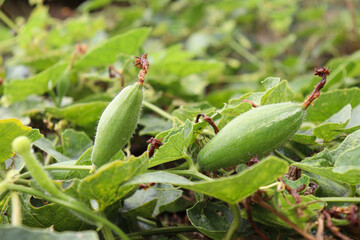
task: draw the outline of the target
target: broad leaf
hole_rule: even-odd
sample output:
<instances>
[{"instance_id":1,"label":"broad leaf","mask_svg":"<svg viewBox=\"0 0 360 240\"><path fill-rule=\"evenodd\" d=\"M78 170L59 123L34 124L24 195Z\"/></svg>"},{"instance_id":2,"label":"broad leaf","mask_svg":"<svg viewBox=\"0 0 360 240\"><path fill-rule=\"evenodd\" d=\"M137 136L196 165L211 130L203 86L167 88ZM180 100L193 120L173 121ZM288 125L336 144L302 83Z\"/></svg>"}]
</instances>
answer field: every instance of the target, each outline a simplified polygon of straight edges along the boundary
<instances>
[{"instance_id":1,"label":"broad leaf","mask_svg":"<svg viewBox=\"0 0 360 240\"><path fill-rule=\"evenodd\" d=\"M45 93L55 87L57 82L67 65L66 63L58 63L36 75L32 77L25 79L17 80L13 80L5 84L4 93L4 97L5 95L7 101L11 103L25 99L28 96L32 94L40 95Z\"/></svg>"},{"instance_id":2,"label":"broad leaf","mask_svg":"<svg viewBox=\"0 0 360 240\"><path fill-rule=\"evenodd\" d=\"M287 102L293 100L294 96L294 94L290 88L289 87L287 81L284 80L275 86L267 90L265 94L262 96L261 101L261 105L271 104L276 103Z\"/></svg>"},{"instance_id":3,"label":"broad leaf","mask_svg":"<svg viewBox=\"0 0 360 240\"><path fill-rule=\"evenodd\" d=\"M331 151L325 150L311 157L307 158L301 162L292 164L298 167L311 173L340 182L344 182L353 185L360 183L360 167L358 159L359 150L358 149L358 145L360 141L360 129L347 137L339 147Z\"/></svg>"},{"instance_id":4,"label":"broad leaf","mask_svg":"<svg viewBox=\"0 0 360 240\"><path fill-rule=\"evenodd\" d=\"M82 154L86 150L90 147L92 146L92 142L90 138L83 132L78 132L72 129L66 129L62 134L63 151L64 155L69 157L72 159L78 159Z\"/></svg>"},{"instance_id":5,"label":"broad leaf","mask_svg":"<svg viewBox=\"0 0 360 240\"><path fill-rule=\"evenodd\" d=\"M51 141L45 138L41 138L43 139L40 139L35 142L34 143L35 146L39 148L45 152L49 154L53 157L59 162L66 162L72 160L61 153L57 151L56 150Z\"/></svg>"},{"instance_id":6,"label":"broad leaf","mask_svg":"<svg viewBox=\"0 0 360 240\"><path fill-rule=\"evenodd\" d=\"M319 121L321 122L326 120L338 112L348 104L351 104L352 108L360 104L360 92L359 88L351 88L349 89L340 89L332 91L326 92L322 92L317 100L315 101L313 106L309 106L307 110L307 114L306 119L309 121Z\"/></svg>"},{"instance_id":7,"label":"broad leaf","mask_svg":"<svg viewBox=\"0 0 360 240\"><path fill-rule=\"evenodd\" d=\"M140 47L146 39L150 32L150 28L138 28L116 36L112 37L93 49L89 51L75 63L74 67L77 68L99 66L106 66L115 62L117 56L121 54L131 55L135 55Z\"/></svg>"},{"instance_id":8,"label":"broad leaf","mask_svg":"<svg viewBox=\"0 0 360 240\"><path fill-rule=\"evenodd\" d=\"M40 229L21 227L17 227L9 225L0 226L0 233L2 240L12 240L16 239L29 240L33 239L50 240L70 240L68 239L77 240L97 240L99 239L98 235L96 231L66 232L54 232L50 230L46 229Z\"/></svg>"},{"instance_id":9,"label":"broad leaf","mask_svg":"<svg viewBox=\"0 0 360 240\"><path fill-rule=\"evenodd\" d=\"M63 108L46 108L46 112L47 112L56 118L63 118L70 121L76 125L88 129L95 129L97 123L102 113L106 107L110 103L106 102L91 102L87 103L82 103L76 104Z\"/></svg>"},{"instance_id":10,"label":"broad leaf","mask_svg":"<svg viewBox=\"0 0 360 240\"><path fill-rule=\"evenodd\" d=\"M212 239L223 239L225 236L231 224L233 217L231 211L225 206L221 204L218 204L207 201L205 202L201 201L196 203L193 207L187 210L187 215L192 225L196 227L198 230Z\"/></svg>"},{"instance_id":11,"label":"broad leaf","mask_svg":"<svg viewBox=\"0 0 360 240\"><path fill-rule=\"evenodd\" d=\"M179 199L182 195L182 190L176 189L171 185L165 184L157 184L152 187L148 189L144 189L138 190L129 198L124 201L124 208L127 214L136 215L140 215L144 217L154 217L162 212L166 211L167 207L174 202Z\"/></svg>"},{"instance_id":12,"label":"broad leaf","mask_svg":"<svg viewBox=\"0 0 360 240\"><path fill-rule=\"evenodd\" d=\"M32 142L42 138L42 136L39 132L39 130L24 126L18 119L6 119L4 120L0 120L0 137L1 135L0 142L0 163L13 156L15 154L14 153L11 146L12 142L16 137L26 135Z\"/></svg>"},{"instance_id":13,"label":"broad leaf","mask_svg":"<svg viewBox=\"0 0 360 240\"><path fill-rule=\"evenodd\" d=\"M288 164L284 161L274 156L270 156L238 174L228 177L220 178L209 181L205 181L192 182L183 177L178 176L174 174L157 172L144 174L134 178L127 182L124 186L128 186L134 184L154 182L173 184L190 190L208 195L230 203L236 203L241 201L255 192L260 187L270 183L287 172L288 168ZM241 190L239 190L239 186L241 186Z\"/></svg>"},{"instance_id":14,"label":"broad leaf","mask_svg":"<svg viewBox=\"0 0 360 240\"><path fill-rule=\"evenodd\" d=\"M148 157L147 152L141 156L136 158L137 157L132 156L128 159L124 161L114 161L101 167L93 174L83 179L78 187L78 192L81 198L85 200L96 200L99 206L100 211L104 210L105 208L123 197L132 190L133 190L134 186L119 187L122 183L128 180L132 177L143 173L147 170L148 166Z\"/></svg>"},{"instance_id":15,"label":"broad leaf","mask_svg":"<svg viewBox=\"0 0 360 240\"><path fill-rule=\"evenodd\" d=\"M191 122L187 120L184 125L181 126L174 130L172 130L166 135L162 141L163 145L157 150L155 152L153 156L150 160L150 167L151 167L168 162L176 160L183 158L186 153L186 149L189 145L192 139L193 131L193 126Z\"/></svg>"},{"instance_id":16,"label":"broad leaf","mask_svg":"<svg viewBox=\"0 0 360 240\"><path fill-rule=\"evenodd\" d=\"M313 135L319 138L321 138L325 141L329 141L336 137L339 133L347 124L351 116L351 105L349 104L342 109L320 125L314 128L313 133Z\"/></svg>"}]
</instances>

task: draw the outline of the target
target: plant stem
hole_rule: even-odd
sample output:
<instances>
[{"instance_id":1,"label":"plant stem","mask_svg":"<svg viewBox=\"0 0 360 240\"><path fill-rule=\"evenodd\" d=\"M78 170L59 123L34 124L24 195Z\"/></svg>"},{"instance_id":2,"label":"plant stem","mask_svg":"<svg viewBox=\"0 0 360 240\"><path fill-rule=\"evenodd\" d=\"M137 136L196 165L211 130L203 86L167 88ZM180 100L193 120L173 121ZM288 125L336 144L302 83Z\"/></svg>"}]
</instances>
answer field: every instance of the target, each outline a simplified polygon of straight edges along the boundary
<instances>
[{"instance_id":1,"label":"plant stem","mask_svg":"<svg viewBox=\"0 0 360 240\"><path fill-rule=\"evenodd\" d=\"M320 198L321 201L328 202L341 202L356 203L360 203L360 198L356 197L324 197Z\"/></svg>"},{"instance_id":2,"label":"plant stem","mask_svg":"<svg viewBox=\"0 0 360 240\"><path fill-rule=\"evenodd\" d=\"M274 152L279 156L290 163L290 164L297 163L295 161L287 157L280 152L281 151L275 150Z\"/></svg>"},{"instance_id":3,"label":"plant stem","mask_svg":"<svg viewBox=\"0 0 360 240\"><path fill-rule=\"evenodd\" d=\"M90 171L92 168L92 166L88 165L47 165L49 166L44 166L44 169L47 170L73 170ZM31 176L29 171L20 175L20 178L27 178Z\"/></svg>"},{"instance_id":4,"label":"plant stem","mask_svg":"<svg viewBox=\"0 0 360 240\"><path fill-rule=\"evenodd\" d=\"M253 201L258 204L262 207L269 211L278 217L283 221L286 223L297 232L303 236L305 238L311 240L315 240L315 237L312 235L306 232L291 221L284 215L277 210L269 204L264 201L261 197L254 197Z\"/></svg>"},{"instance_id":5,"label":"plant stem","mask_svg":"<svg viewBox=\"0 0 360 240\"><path fill-rule=\"evenodd\" d=\"M355 197L356 193L357 187L356 185L350 185L350 192L348 196L349 197Z\"/></svg>"},{"instance_id":6,"label":"plant stem","mask_svg":"<svg viewBox=\"0 0 360 240\"><path fill-rule=\"evenodd\" d=\"M192 176L202 180L213 181L214 181L213 179L206 176L207 175L202 174L195 169L191 169L187 170L166 170L166 172L177 174L179 175Z\"/></svg>"},{"instance_id":7,"label":"plant stem","mask_svg":"<svg viewBox=\"0 0 360 240\"><path fill-rule=\"evenodd\" d=\"M21 203L18 192L17 191L13 191L11 194L11 202L12 210L11 221L13 226L21 226L22 224L22 218Z\"/></svg>"},{"instance_id":8,"label":"plant stem","mask_svg":"<svg viewBox=\"0 0 360 240\"><path fill-rule=\"evenodd\" d=\"M0 12L0 18L5 24L16 32L18 33L19 30L15 23L5 14L1 11Z\"/></svg>"},{"instance_id":9,"label":"plant stem","mask_svg":"<svg viewBox=\"0 0 360 240\"><path fill-rule=\"evenodd\" d=\"M148 225L156 227L157 226L155 222L150 220L143 217L137 216L137 220Z\"/></svg>"},{"instance_id":10,"label":"plant stem","mask_svg":"<svg viewBox=\"0 0 360 240\"><path fill-rule=\"evenodd\" d=\"M143 100L142 104L147 108L155 112L161 116L172 121L174 120L174 117L165 111L153 104L144 100Z\"/></svg>"},{"instance_id":11,"label":"plant stem","mask_svg":"<svg viewBox=\"0 0 360 240\"><path fill-rule=\"evenodd\" d=\"M234 217L230 227L224 239L227 240L231 240L235 236L236 232L240 225L242 220L241 221L240 210L239 204L235 203L237 204L229 204L230 209L232 212Z\"/></svg>"},{"instance_id":12,"label":"plant stem","mask_svg":"<svg viewBox=\"0 0 360 240\"><path fill-rule=\"evenodd\" d=\"M195 227L191 226L185 226L181 227L169 227L157 228L148 230L144 230L140 232L136 232L128 234L129 237L142 236L156 235L161 234L172 233L191 232L198 232L198 231Z\"/></svg>"},{"instance_id":13,"label":"plant stem","mask_svg":"<svg viewBox=\"0 0 360 240\"><path fill-rule=\"evenodd\" d=\"M232 38L230 38L230 40L228 44L232 49L243 57L251 63L255 65L260 68L260 67L262 64L262 62L254 55L245 48L242 46Z\"/></svg>"},{"instance_id":14,"label":"plant stem","mask_svg":"<svg viewBox=\"0 0 360 240\"><path fill-rule=\"evenodd\" d=\"M74 211L78 213L91 219L99 225L107 226L120 236L119 237L125 240L130 240L130 238L118 227L107 219L103 217L96 214L86 207L80 202L74 199L71 200L73 201L64 201L58 198L47 195L45 193L35 190L31 188L13 184L6 184L6 188L10 190L23 192L26 193L33 195L38 196L48 201L56 203Z\"/></svg>"},{"instance_id":15,"label":"plant stem","mask_svg":"<svg viewBox=\"0 0 360 240\"><path fill-rule=\"evenodd\" d=\"M115 240L115 239L111 231L111 229L106 226L105 225L102 229L103 235L105 240Z\"/></svg>"}]
</instances>

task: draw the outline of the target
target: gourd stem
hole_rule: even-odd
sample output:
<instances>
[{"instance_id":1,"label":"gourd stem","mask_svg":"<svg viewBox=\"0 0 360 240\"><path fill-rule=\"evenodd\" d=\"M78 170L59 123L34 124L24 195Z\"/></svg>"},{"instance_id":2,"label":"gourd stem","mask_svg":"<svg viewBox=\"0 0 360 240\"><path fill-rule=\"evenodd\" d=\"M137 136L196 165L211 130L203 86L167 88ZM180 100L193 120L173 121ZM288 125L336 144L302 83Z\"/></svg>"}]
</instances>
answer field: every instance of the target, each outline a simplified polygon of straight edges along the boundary
<instances>
[{"instance_id":1,"label":"gourd stem","mask_svg":"<svg viewBox=\"0 0 360 240\"><path fill-rule=\"evenodd\" d=\"M120 238L126 240L130 240L130 238L119 228L114 224L105 218L96 214L86 207L82 205L83 204L73 199L71 202L62 200L58 198L47 195L45 193L35 190L31 188L19 185L11 184L6 184L6 188L9 190L18 191L37 196L48 201L59 204L80 214L86 216L90 219L91 219L97 223L101 226L101 225L109 227L109 228L119 235Z\"/></svg>"},{"instance_id":2,"label":"gourd stem","mask_svg":"<svg viewBox=\"0 0 360 240\"><path fill-rule=\"evenodd\" d=\"M14 226L21 226L22 224L22 218L21 203L18 192L17 191L13 191L11 194L11 201L12 211L12 215L11 219L13 227Z\"/></svg>"},{"instance_id":3,"label":"gourd stem","mask_svg":"<svg viewBox=\"0 0 360 240\"><path fill-rule=\"evenodd\" d=\"M237 203L235 204L229 204L230 209L232 212L234 217L229 229L224 239L227 240L232 240L236 233L236 232L240 225L242 220L241 219L240 212L240 208L238 204Z\"/></svg>"},{"instance_id":4,"label":"gourd stem","mask_svg":"<svg viewBox=\"0 0 360 240\"><path fill-rule=\"evenodd\" d=\"M360 203L360 198L356 197L323 197L318 199L322 200L320 201L329 202L341 202L356 203Z\"/></svg>"},{"instance_id":5,"label":"gourd stem","mask_svg":"<svg viewBox=\"0 0 360 240\"><path fill-rule=\"evenodd\" d=\"M280 152L281 151L275 150L274 152L279 156L290 163L290 164L297 163L295 161L287 157Z\"/></svg>"},{"instance_id":6,"label":"gourd stem","mask_svg":"<svg viewBox=\"0 0 360 240\"><path fill-rule=\"evenodd\" d=\"M142 104L147 108L153 111L163 117L172 121L174 120L174 117L165 111L151 103L144 100L143 100Z\"/></svg>"},{"instance_id":7,"label":"gourd stem","mask_svg":"<svg viewBox=\"0 0 360 240\"><path fill-rule=\"evenodd\" d=\"M187 162L189 166L189 169L195 168L196 170L196 168L191 157L186 154L184 154L183 157Z\"/></svg>"},{"instance_id":8,"label":"gourd stem","mask_svg":"<svg viewBox=\"0 0 360 240\"><path fill-rule=\"evenodd\" d=\"M115 239L112 232L111 233L111 229L107 226L104 226L102 229L102 230L105 240L115 240ZM105 218L105 214L103 212L99 214L101 216Z\"/></svg>"},{"instance_id":9,"label":"gourd stem","mask_svg":"<svg viewBox=\"0 0 360 240\"><path fill-rule=\"evenodd\" d=\"M356 185L350 185L350 192L348 196L349 197L355 197L357 188Z\"/></svg>"}]
</instances>

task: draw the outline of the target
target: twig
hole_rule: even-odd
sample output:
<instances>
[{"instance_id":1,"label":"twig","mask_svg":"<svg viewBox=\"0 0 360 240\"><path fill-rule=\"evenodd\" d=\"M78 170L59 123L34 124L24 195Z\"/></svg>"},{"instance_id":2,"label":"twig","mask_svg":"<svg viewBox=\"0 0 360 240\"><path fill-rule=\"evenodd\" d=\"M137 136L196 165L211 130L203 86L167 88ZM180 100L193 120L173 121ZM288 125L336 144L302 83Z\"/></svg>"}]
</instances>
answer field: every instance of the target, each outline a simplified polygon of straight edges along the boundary
<instances>
[{"instance_id":1,"label":"twig","mask_svg":"<svg viewBox=\"0 0 360 240\"><path fill-rule=\"evenodd\" d=\"M196 118L195 123L198 123L199 120L202 115L203 119L203 120L207 122L213 127L215 133L216 135L219 131L216 125L212 119L212 118L204 114L200 114L202 113L198 114Z\"/></svg>"},{"instance_id":2,"label":"twig","mask_svg":"<svg viewBox=\"0 0 360 240\"><path fill-rule=\"evenodd\" d=\"M260 192L259 194L258 192L253 195L253 201L261 206L271 212L282 220L295 230L297 232L307 239L312 240L316 240L314 236L304 231L303 229L299 228L296 224L291 221L285 216L279 212L269 204L264 201Z\"/></svg>"},{"instance_id":3,"label":"twig","mask_svg":"<svg viewBox=\"0 0 360 240\"><path fill-rule=\"evenodd\" d=\"M251 211L251 207L250 205L251 201L251 197L245 198L242 202L244 206L245 210L247 214L248 221L249 221L254 231L259 235L261 239L266 240L270 239L264 235L256 225L252 218Z\"/></svg>"},{"instance_id":4,"label":"twig","mask_svg":"<svg viewBox=\"0 0 360 240\"><path fill-rule=\"evenodd\" d=\"M317 219L318 228L317 229L316 240L324 240L324 235L323 237L324 229L324 215L322 214L320 214Z\"/></svg>"},{"instance_id":5,"label":"twig","mask_svg":"<svg viewBox=\"0 0 360 240\"><path fill-rule=\"evenodd\" d=\"M346 236L341 233L339 228L334 225L333 224L332 222L330 213L327 211L323 211L323 213L325 216L327 221L327 225L331 232L336 236L343 240L350 240L352 239Z\"/></svg>"}]
</instances>

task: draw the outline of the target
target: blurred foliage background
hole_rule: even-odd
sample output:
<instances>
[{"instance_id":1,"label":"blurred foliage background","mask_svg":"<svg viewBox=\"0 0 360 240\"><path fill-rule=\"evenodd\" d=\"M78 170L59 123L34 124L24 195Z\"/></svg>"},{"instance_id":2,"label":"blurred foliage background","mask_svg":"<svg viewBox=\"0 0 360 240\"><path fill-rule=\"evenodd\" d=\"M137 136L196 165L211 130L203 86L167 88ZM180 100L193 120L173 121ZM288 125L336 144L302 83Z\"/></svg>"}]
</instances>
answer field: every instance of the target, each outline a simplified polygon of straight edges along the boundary
<instances>
[{"instance_id":1,"label":"blurred foliage background","mask_svg":"<svg viewBox=\"0 0 360 240\"><path fill-rule=\"evenodd\" d=\"M137 70L132 66L133 55L121 53L101 62L92 58L92 63L76 60L71 72L63 71L68 63L82 46L84 51L90 51L115 36L137 28L151 27L150 35L144 32L135 37L134 41L144 38L143 48L137 53L149 52L150 69L146 85L146 100L181 118L187 112L214 107L220 108L232 98L239 97L245 93L265 90L260 82L269 76L288 80L291 89L295 94L295 100L302 101L312 90L317 79L313 75L315 67L328 66L335 69L325 89L347 88L360 85L360 55L357 51L360 45L360 19L359 14L360 4L358 0L326 1L249 0L205 1L196 0L118 1L105 0L73 1L44 1L38 0L18 1L1 1L0 51L1 55L0 77L4 83L0 88L2 96L1 118L16 117L28 124L41 129L52 127L51 122L57 124L57 130L72 125L86 131L91 137L94 133L95 123L104 106L98 103L108 102L121 89L120 78L109 78L108 65L113 64L121 73L126 85L136 81ZM169 127L169 123L144 110L140 134L154 134ZM79 119L68 117L59 107L71 106L96 102L95 111L93 106ZM16 84L20 79L36 78L32 84ZM70 122L53 122L55 117L68 119ZM107 52L98 52L98 58L107 57ZM49 70L48 75L39 78L43 70ZM42 120L45 115L48 119L46 127Z\"/></svg>"}]
</instances>

